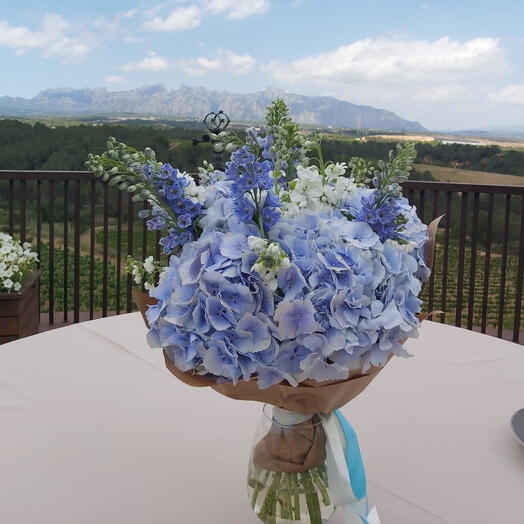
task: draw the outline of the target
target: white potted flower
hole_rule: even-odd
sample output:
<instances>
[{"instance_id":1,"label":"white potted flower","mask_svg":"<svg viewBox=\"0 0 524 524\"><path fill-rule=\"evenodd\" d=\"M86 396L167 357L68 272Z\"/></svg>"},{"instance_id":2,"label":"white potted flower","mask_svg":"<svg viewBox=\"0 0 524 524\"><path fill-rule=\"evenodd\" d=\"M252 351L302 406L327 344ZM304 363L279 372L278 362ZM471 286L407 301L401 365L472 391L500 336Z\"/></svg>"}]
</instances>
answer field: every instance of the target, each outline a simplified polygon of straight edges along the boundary
<instances>
[{"instance_id":1,"label":"white potted flower","mask_svg":"<svg viewBox=\"0 0 524 524\"><path fill-rule=\"evenodd\" d=\"M153 288L158 280L160 274L164 268L161 266L160 262L154 260L152 256L147 257L143 262L128 255L126 263L126 270L128 274L132 276L133 282L136 286L132 293L133 298L144 318L146 321L145 313L149 304L155 304L157 300L149 296L148 291ZM142 285L146 292L141 291Z\"/></svg>"},{"instance_id":2,"label":"white potted flower","mask_svg":"<svg viewBox=\"0 0 524 524\"><path fill-rule=\"evenodd\" d=\"M30 243L13 239L10 235L0 232L0 343L2 343L33 334L38 333L39 313L39 285L40 271L35 268L38 257L37 253L32 251Z\"/></svg>"}]
</instances>

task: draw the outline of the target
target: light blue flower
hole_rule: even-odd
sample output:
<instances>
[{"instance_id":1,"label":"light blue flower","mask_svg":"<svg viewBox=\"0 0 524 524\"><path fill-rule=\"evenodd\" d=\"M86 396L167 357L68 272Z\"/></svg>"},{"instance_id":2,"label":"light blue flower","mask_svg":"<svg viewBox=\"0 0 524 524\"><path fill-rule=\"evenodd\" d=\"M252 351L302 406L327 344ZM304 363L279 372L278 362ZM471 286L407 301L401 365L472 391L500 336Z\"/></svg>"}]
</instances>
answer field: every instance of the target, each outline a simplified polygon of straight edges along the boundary
<instances>
[{"instance_id":1,"label":"light blue flower","mask_svg":"<svg viewBox=\"0 0 524 524\"><path fill-rule=\"evenodd\" d=\"M220 248L220 253L225 257L229 258L233 260L241 258L241 256L244 252L248 251L247 241L247 237L239 233L227 233L224 237L221 243Z\"/></svg>"},{"instance_id":2,"label":"light blue flower","mask_svg":"<svg viewBox=\"0 0 524 524\"><path fill-rule=\"evenodd\" d=\"M265 350L270 346L272 340L268 325L252 314L246 313L239 321L236 327L236 331L243 337L245 336L248 341L247 347L244 347L244 353L252 352L253 353Z\"/></svg>"},{"instance_id":3,"label":"light blue flower","mask_svg":"<svg viewBox=\"0 0 524 524\"><path fill-rule=\"evenodd\" d=\"M335 380L345 380L348 376L348 369L345 367L335 362L329 362L321 355L314 353L310 353L300 364L303 371L303 377L315 377L315 380L319 382Z\"/></svg>"},{"instance_id":4,"label":"light blue flower","mask_svg":"<svg viewBox=\"0 0 524 524\"><path fill-rule=\"evenodd\" d=\"M236 313L240 314L240 313L253 310L254 306L254 302L252 294L246 286L239 284L233 284L229 283L224 285L221 289L219 295L220 301L226 306Z\"/></svg>"},{"instance_id":5,"label":"light blue flower","mask_svg":"<svg viewBox=\"0 0 524 524\"><path fill-rule=\"evenodd\" d=\"M303 300L297 300L286 302L282 302L277 306L274 317L278 327L279 334L282 340L291 339L303 334L310 334L322 329L315 319L315 310L312 303L308 298Z\"/></svg>"},{"instance_id":6,"label":"light blue flower","mask_svg":"<svg viewBox=\"0 0 524 524\"><path fill-rule=\"evenodd\" d=\"M213 328L219 331L227 329L235 324L235 319L232 311L224 305L219 299L212 297L207 297L205 302L206 316Z\"/></svg>"},{"instance_id":7,"label":"light blue flower","mask_svg":"<svg viewBox=\"0 0 524 524\"><path fill-rule=\"evenodd\" d=\"M298 268L294 264L289 267L281 269L277 276L277 281L278 287L284 294L284 301L288 301L294 299L303 292L307 285L304 277Z\"/></svg>"}]
</instances>

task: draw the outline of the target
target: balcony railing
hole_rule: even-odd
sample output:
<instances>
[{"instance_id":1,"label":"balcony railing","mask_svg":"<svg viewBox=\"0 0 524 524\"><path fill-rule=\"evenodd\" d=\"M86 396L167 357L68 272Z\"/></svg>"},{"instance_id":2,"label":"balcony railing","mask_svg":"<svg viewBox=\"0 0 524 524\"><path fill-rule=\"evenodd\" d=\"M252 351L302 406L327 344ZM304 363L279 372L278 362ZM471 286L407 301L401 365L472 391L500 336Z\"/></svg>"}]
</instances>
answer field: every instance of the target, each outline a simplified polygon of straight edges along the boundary
<instances>
[{"instance_id":1,"label":"balcony railing","mask_svg":"<svg viewBox=\"0 0 524 524\"><path fill-rule=\"evenodd\" d=\"M127 253L143 260L149 255L165 260L158 243L160 232L148 232L145 221L137 217L138 207L127 194L114 190L88 172L17 171L0 171L0 229L32 242L40 255L42 275L41 298L41 321L49 326L132 311L132 279L125 274L124 265ZM439 229L434 273L424 291L425 311L442 310L433 319L519 342L524 343L524 320L522 310L524 264L524 186L515 186L409 181L404 184L404 193L417 207L421 219L427 223L437 216L444 215Z\"/></svg>"}]
</instances>

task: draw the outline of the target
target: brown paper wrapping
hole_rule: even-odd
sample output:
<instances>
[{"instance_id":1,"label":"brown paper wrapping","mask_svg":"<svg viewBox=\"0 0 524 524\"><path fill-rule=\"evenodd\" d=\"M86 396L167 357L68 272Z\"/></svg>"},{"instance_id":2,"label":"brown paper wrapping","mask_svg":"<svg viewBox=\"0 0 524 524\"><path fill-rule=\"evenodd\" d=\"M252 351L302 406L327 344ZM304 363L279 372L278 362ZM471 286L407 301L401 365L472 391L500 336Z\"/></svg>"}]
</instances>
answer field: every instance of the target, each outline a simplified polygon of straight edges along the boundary
<instances>
[{"instance_id":1,"label":"brown paper wrapping","mask_svg":"<svg viewBox=\"0 0 524 524\"><path fill-rule=\"evenodd\" d=\"M299 473L313 468L323 463L326 459L326 435L319 420L315 419L307 420L290 428L273 424L270 430L255 446L253 454L253 463L256 468L285 473Z\"/></svg>"}]
</instances>

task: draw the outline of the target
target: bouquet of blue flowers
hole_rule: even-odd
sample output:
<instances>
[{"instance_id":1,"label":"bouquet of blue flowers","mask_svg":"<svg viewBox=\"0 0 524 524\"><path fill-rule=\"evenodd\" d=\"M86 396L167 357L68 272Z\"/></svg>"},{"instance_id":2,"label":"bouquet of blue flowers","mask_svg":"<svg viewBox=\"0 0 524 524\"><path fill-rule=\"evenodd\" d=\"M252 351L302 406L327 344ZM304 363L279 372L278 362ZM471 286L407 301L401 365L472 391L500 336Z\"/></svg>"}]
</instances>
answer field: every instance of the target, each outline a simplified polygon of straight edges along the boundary
<instances>
[{"instance_id":1,"label":"bouquet of blue flowers","mask_svg":"<svg viewBox=\"0 0 524 524\"><path fill-rule=\"evenodd\" d=\"M244 136L226 132L213 137L218 147L232 154L223 172L206 163L197 178L157 161L153 150L137 151L110 138L107 151L102 156L90 156L88 164L95 173L149 205L139 216L148 218L148 228L165 231L160 242L165 253L171 255L157 285L148 292L157 302L147 310L149 345L163 349L169 370L191 385L207 385L232 398L261 400L275 406L274 427L256 446L249 479L253 506L262 520L273 523L277 519L320 523L325 516L321 506L331 507L329 466L331 424L347 443L344 421L325 418L360 392L392 356L409 356L402 342L417 335L421 305L419 293L430 272L428 231L407 199L402 196L401 183L406 180L417 153L412 143L400 145L375 166L360 158L351 158L347 164L324 161L319 132L304 134L290 118L288 109L281 99L269 106L263 129L249 128ZM308 446L308 462L293 461L293 467L275 452L284 443L296 451ZM293 439L284 429L291 413L304 415L289 427L307 426L309 437ZM367 510L360 508L355 512L366 523Z\"/></svg>"}]
</instances>

